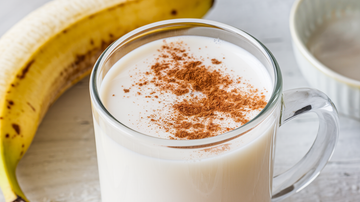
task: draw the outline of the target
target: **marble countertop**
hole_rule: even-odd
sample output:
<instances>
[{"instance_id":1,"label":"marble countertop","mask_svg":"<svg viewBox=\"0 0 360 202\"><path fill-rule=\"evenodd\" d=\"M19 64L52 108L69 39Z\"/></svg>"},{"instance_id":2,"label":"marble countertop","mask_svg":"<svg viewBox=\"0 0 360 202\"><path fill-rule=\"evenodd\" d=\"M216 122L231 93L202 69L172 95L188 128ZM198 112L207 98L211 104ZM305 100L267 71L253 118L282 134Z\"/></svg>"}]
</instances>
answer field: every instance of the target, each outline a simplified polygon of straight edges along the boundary
<instances>
[{"instance_id":1,"label":"marble countertop","mask_svg":"<svg viewBox=\"0 0 360 202\"><path fill-rule=\"evenodd\" d=\"M74 86L58 99L46 115L38 130L34 141L18 167L17 172L20 184L31 201L48 202L82 201L93 202L100 202L100 193L94 137L88 88L88 77ZM256 37L266 45L276 57L280 65L284 79L284 88L287 89L308 86L297 65L293 54L288 22L290 10L294 0L217 0L214 7L205 18L226 23L244 30ZM360 201L360 122L341 115L340 120L341 126L339 139L334 155L320 175L315 181L303 190L284 200L286 202L318 202L322 201L331 202L351 202ZM302 158L313 142L317 130L318 122L315 115L310 114L301 116L281 127L278 132L276 153L275 168L277 174L289 168ZM0 5L0 36L6 32L10 27L30 12L49 0L13 0L9 1L1 0ZM0 202L4 201L1 192Z\"/></svg>"}]
</instances>

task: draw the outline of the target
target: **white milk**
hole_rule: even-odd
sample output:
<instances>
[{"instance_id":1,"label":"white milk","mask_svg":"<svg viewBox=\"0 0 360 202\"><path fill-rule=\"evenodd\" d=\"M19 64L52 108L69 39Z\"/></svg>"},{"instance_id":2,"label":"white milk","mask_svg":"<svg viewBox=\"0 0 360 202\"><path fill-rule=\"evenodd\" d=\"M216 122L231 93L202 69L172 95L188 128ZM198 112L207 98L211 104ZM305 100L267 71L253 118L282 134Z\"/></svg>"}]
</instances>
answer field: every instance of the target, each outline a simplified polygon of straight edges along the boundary
<instances>
[{"instance_id":1,"label":"white milk","mask_svg":"<svg viewBox=\"0 0 360 202\"><path fill-rule=\"evenodd\" d=\"M138 82L140 78L144 77L144 73L151 70L151 65L155 64L154 58L161 54L157 51L161 46L165 44L163 40L158 40L143 46L131 52L117 62L107 74L102 84L100 95L105 106L117 120L131 128L145 134L165 138L171 136L163 130L159 130L157 125L152 124L148 116L155 114L161 117L173 113L171 106L174 102L190 97L190 92L182 96L177 96L172 93L158 94L160 93L151 94L152 98L157 95L160 99L146 99L155 88L154 85L149 84L145 87L131 86ZM231 88L249 90L246 84L251 84L255 88L260 90L266 97L266 101L270 98L272 90L272 84L266 69L255 57L245 50L230 43L216 39L204 37L189 37L184 36L166 39L166 44L173 42L184 42L183 47L196 58L202 61L204 65L214 70L219 70L235 79L242 76L242 83L232 85ZM224 126L228 126L233 129L242 125L237 124L230 119L216 122ZM250 120L257 115L260 111L251 111L248 115L248 119ZM219 65L215 65L211 63L212 57L223 62ZM123 89L129 89L131 92L125 93ZM165 107L164 102L170 105ZM193 94L197 95L196 90Z\"/></svg>"},{"instance_id":2,"label":"white milk","mask_svg":"<svg viewBox=\"0 0 360 202\"><path fill-rule=\"evenodd\" d=\"M98 118L95 113L94 120L102 196L102 202L120 201L125 202L228 202L265 202L271 200L272 175L273 141L277 126L276 114L272 114L257 127L240 137L219 145L212 146L207 148L181 149L153 146L131 141L120 131L116 131L108 124ZM104 105L115 118L130 128L149 135L167 139L170 135L160 129L154 128L146 117L164 105L136 95L139 89L131 86L140 74L150 68L158 49L164 42L160 40L145 45L133 51L118 61L107 74L102 84L100 94ZM186 36L166 39L167 42L182 40L188 46L195 57L203 57L205 65L218 69L235 77L241 77L254 87L261 90L268 100L272 92L272 86L270 78L264 66L253 56L245 50L229 43L215 39L203 37ZM206 57L222 59L222 65L213 65L207 62ZM188 95L179 98L169 94L163 94L166 98L167 102L171 103ZM258 112L249 112L249 118L255 117ZM152 90L144 88L142 95ZM125 93L124 89L130 88L130 92ZM159 112L168 113L168 109ZM229 125L235 124L228 120Z\"/></svg>"}]
</instances>

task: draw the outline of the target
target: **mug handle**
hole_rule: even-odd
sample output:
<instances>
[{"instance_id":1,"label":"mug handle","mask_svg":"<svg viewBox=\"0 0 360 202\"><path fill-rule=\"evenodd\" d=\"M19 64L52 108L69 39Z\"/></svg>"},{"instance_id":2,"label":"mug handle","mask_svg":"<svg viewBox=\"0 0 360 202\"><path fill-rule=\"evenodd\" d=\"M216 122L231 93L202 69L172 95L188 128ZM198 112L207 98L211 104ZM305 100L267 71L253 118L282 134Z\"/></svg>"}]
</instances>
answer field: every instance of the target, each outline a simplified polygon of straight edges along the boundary
<instances>
[{"instance_id":1,"label":"mug handle","mask_svg":"<svg viewBox=\"0 0 360 202\"><path fill-rule=\"evenodd\" d=\"M319 127L317 136L312 146L305 156L295 165L285 172L273 178L273 191L272 202L276 202L280 201L294 193L298 192L304 188L314 180L319 174L333 154L334 148L338 137L339 129L339 122L336 108L330 99L323 93L315 89L307 88L301 88L297 89L294 89L283 92L281 113L280 118L280 126L299 115L310 112L315 112L319 119Z\"/></svg>"}]
</instances>

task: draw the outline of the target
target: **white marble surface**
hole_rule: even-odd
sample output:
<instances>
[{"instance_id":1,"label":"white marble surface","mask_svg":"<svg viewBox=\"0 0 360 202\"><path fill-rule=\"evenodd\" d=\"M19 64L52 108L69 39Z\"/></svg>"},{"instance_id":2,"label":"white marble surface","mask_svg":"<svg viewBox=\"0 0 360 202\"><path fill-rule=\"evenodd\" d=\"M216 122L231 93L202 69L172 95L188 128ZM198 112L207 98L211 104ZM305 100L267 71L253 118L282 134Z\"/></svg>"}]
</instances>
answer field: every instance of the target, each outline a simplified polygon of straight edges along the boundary
<instances>
[{"instance_id":1,"label":"white marble surface","mask_svg":"<svg viewBox=\"0 0 360 202\"><path fill-rule=\"evenodd\" d=\"M100 201L100 194L97 169L95 146L88 89L88 79L85 79L64 94L50 109L40 127L30 148L19 165L17 172L20 183L31 201L48 202L83 201L92 202ZM245 30L263 42L273 53L281 66L285 89L308 86L298 68L293 54L288 26L290 8L294 0L218 0L213 9L206 18L226 23ZM321 174L315 181L302 191L284 200L286 202L318 202L322 201L331 202L353 202L360 201L360 122L341 116L340 120L341 124L340 137L333 157ZM317 128L317 120L315 115L304 115L281 127L278 134L275 168L277 173L284 171L298 161L306 152L314 139ZM27 14L49 0L0 0L0 35L4 34L11 26ZM0 202L4 201L1 192Z\"/></svg>"}]
</instances>

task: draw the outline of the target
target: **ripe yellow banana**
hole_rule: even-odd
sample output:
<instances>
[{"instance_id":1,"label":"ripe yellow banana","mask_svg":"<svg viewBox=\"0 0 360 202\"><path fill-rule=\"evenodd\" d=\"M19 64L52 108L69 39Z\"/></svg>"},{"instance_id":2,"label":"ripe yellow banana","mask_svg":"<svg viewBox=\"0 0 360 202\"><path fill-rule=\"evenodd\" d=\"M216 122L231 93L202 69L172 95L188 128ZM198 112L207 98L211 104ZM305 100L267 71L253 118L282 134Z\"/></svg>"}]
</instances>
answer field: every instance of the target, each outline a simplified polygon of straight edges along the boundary
<instances>
[{"instance_id":1,"label":"ripe yellow banana","mask_svg":"<svg viewBox=\"0 0 360 202\"><path fill-rule=\"evenodd\" d=\"M90 72L95 61L101 52L115 39L137 27L160 20L183 17L202 17L211 7L214 0L56 0L45 5L29 15L10 30L0 39L0 185L7 202L15 202L28 201L20 188L15 175L16 166L30 145L40 122L51 103L67 89Z\"/></svg>"}]
</instances>

